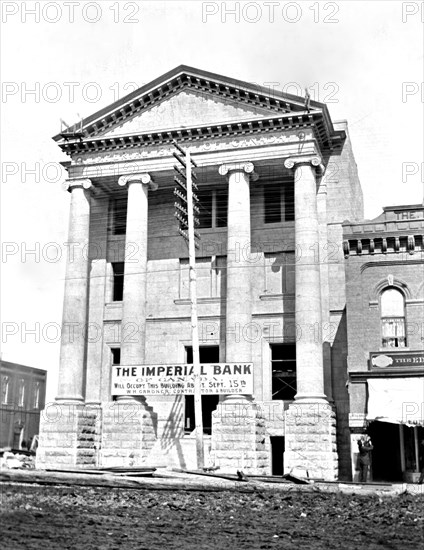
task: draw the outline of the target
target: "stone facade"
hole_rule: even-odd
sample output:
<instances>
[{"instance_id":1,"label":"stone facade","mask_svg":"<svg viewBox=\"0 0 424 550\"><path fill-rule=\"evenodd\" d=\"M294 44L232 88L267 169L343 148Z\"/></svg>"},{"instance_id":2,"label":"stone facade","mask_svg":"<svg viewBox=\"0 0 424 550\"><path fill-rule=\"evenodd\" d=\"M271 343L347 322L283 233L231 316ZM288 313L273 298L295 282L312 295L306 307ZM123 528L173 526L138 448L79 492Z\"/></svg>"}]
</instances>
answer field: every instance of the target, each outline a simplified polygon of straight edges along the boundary
<instances>
[{"instance_id":1,"label":"stone facade","mask_svg":"<svg viewBox=\"0 0 424 550\"><path fill-rule=\"evenodd\" d=\"M311 477L333 479L339 475L336 442L345 444L346 396L341 389L346 380L345 280L342 241L342 222L363 220L362 195L346 122L333 123L325 105L314 101L306 108L304 99L252 88L248 83L181 66L54 138L70 157L68 190L72 193L69 241L88 246L67 262L63 326L79 326L78 338L63 339L57 406L84 406L96 412L94 452L97 464L152 464L161 457L167 464L186 466L193 463L193 435L187 427L187 399L183 396L162 395L113 399L111 384L112 363L120 349L122 366L186 363L191 340L190 303L188 293L187 248L174 217L172 140L189 149L197 164L199 192L207 221L199 230L201 237L197 258L199 337L202 350L218 349L219 361L253 363L253 395L220 395L211 415L212 434L206 439L207 461L227 472L241 468L251 473L271 473L272 442L285 437L284 470L305 467ZM296 390L290 398L278 399L272 365L277 345L296 346ZM80 449L78 415L67 433L74 434L68 449L69 463L82 464L76 449ZM38 463L44 467L61 462L46 441ZM54 441L54 427L46 425L45 430ZM124 224L118 217L120 205L125 214ZM318 407L321 413L310 415L310 407ZM123 289L119 298L119 277L123 278Z\"/></svg>"}]
</instances>

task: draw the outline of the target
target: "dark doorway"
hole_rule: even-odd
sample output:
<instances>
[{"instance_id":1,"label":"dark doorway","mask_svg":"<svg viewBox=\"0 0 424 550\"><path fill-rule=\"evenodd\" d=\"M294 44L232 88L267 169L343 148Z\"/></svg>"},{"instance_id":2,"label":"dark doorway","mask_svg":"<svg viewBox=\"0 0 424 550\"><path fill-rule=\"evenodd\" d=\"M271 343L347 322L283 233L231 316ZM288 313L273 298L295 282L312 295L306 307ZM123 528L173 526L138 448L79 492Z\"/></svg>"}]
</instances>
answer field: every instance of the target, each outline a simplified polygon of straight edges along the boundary
<instances>
[{"instance_id":1,"label":"dark doorway","mask_svg":"<svg viewBox=\"0 0 424 550\"><path fill-rule=\"evenodd\" d=\"M400 442L399 425L397 424L376 421L369 424L368 433L371 439L374 448L372 452L371 460L372 476L373 481L402 481L402 473L400 451Z\"/></svg>"},{"instance_id":2,"label":"dark doorway","mask_svg":"<svg viewBox=\"0 0 424 550\"><path fill-rule=\"evenodd\" d=\"M113 276L113 301L123 301L124 276L124 269L125 265L124 262L112 262Z\"/></svg>"},{"instance_id":3,"label":"dark doorway","mask_svg":"<svg viewBox=\"0 0 424 550\"><path fill-rule=\"evenodd\" d=\"M204 433L211 434L212 428L212 412L216 410L219 400L219 396L215 394L216 395L204 395L201 397L202 403L203 429ZM186 433L192 432L195 428L194 395L185 395L185 429ZM200 358L200 363L219 363L219 346L199 346ZM193 352L191 346L186 346L186 360L188 364L193 364Z\"/></svg>"},{"instance_id":4,"label":"dark doorway","mask_svg":"<svg viewBox=\"0 0 424 550\"><path fill-rule=\"evenodd\" d=\"M271 442L272 464L272 475L284 475L284 460L283 460L285 448L285 437L275 436L270 438Z\"/></svg>"},{"instance_id":5,"label":"dark doorway","mask_svg":"<svg viewBox=\"0 0 424 550\"><path fill-rule=\"evenodd\" d=\"M111 348L112 358L112 365L120 365L121 357L121 349L119 348Z\"/></svg>"},{"instance_id":6,"label":"dark doorway","mask_svg":"<svg viewBox=\"0 0 424 550\"><path fill-rule=\"evenodd\" d=\"M286 344L270 344L271 350L272 385L272 400L293 400L296 393L296 343L288 343Z\"/></svg>"}]
</instances>

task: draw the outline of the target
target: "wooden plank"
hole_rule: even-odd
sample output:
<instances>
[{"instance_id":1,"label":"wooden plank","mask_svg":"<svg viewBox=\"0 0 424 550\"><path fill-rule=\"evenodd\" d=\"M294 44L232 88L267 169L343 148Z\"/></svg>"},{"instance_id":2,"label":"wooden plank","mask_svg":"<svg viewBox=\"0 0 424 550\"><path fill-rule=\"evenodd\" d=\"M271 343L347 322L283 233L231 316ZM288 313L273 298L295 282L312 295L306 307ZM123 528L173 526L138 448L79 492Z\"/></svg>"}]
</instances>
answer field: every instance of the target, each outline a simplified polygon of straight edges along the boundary
<instances>
[{"instance_id":1,"label":"wooden plank","mask_svg":"<svg viewBox=\"0 0 424 550\"><path fill-rule=\"evenodd\" d=\"M151 467L145 466L128 466L128 469L123 466L110 466L106 467L100 467L95 469L104 472L155 472L157 468L156 468L152 466Z\"/></svg>"},{"instance_id":2,"label":"wooden plank","mask_svg":"<svg viewBox=\"0 0 424 550\"><path fill-rule=\"evenodd\" d=\"M104 475L95 476L87 474L64 473L30 470L25 471L21 470L2 470L0 473L0 483L10 483L48 485L97 487L121 488L143 490L173 490L196 491L213 492L225 490L232 490L237 486L244 487L248 493L254 490L253 486L221 480L213 483L204 481L172 477L167 479L162 477L158 478L126 478L122 476Z\"/></svg>"},{"instance_id":3,"label":"wooden plank","mask_svg":"<svg viewBox=\"0 0 424 550\"><path fill-rule=\"evenodd\" d=\"M134 476L151 476L156 470L156 468L117 468L116 470L105 468L79 468L59 469L47 468L45 471L49 472L62 473L84 474L91 475L116 475L123 476L121 475Z\"/></svg>"},{"instance_id":4,"label":"wooden plank","mask_svg":"<svg viewBox=\"0 0 424 550\"><path fill-rule=\"evenodd\" d=\"M194 470L195 471L189 470L184 470L174 469L174 471L178 471L185 474L191 475L195 475L212 478L213 479L224 479L232 481L238 481L239 479L238 475L213 473L209 472Z\"/></svg>"},{"instance_id":5,"label":"wooden plank","mask_svg":"<svg viewBox=\"0 0 424 550\"><path fill-rule=\"evenodd\" d=\"M243 483L234 480L203 478L194 479L182 473L179 475L184 477L167 477L163 474L158 474L158 477L140 478L107 475L97 475L50 472L38 470L0 470L0 484L6 485L21 484L47 485L58 486L75 486L117 488L154 491L158 490L175 491L198 491L203 492L236 491L240 493L250 493L260 491L265 493L306 492L323 491L329 493L349 492L351 494L370 494L394 496L406 491L411 495L416 494L416 489L407 490L405 484L389 485L373 483L364 485L352 483L334 482L315 482L314 484L298 485L291 483L266 482L258 481ZM168 476L172 476L172 472L167 471Z\"/></svg>"}]
</instances>

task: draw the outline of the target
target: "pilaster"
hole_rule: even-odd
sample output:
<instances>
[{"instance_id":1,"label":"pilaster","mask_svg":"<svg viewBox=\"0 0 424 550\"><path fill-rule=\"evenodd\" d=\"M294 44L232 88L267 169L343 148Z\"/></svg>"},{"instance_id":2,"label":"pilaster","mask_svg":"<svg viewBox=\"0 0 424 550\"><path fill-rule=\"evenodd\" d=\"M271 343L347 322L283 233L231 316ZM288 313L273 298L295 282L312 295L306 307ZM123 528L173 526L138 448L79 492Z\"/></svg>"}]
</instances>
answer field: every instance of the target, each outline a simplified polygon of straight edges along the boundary
<instances>
[{"instance_id":1,"label":"pilaster","mask_svg":"<svg viewBox=\"0 0 424 550\"><path fill-rule=\"evenodd\" d=\"M107 196L91 197L91 214L92 220L90 233L91 251L89 257L90 264L89 269L89 298L88 321L87 359L86 380L86 404L93 407L99 407L101 400L101 393L103 373L102 363L103 359L103 329L106 294L108 271L108 266L106 257L107 241L108 207Z\"/></svg>"},{"instance_id":2,"label":"pilaster","mask_svg":"<svg viewBox=\"0 0 424 550\"><path fill-rule=\"evenodd\" d=\"M317 195L317 210L319 233L319 247L316 249L319 251L320 269L321 296L322 318L323 358L324 393L329 401L333 403L331 359L331 346L332 342L329 340L330 328L330 294L329 271L329 257L333 250L334 243L328 243L327 206L327 186L325 174L321 171L319 175Z\"/></svg>"}]
</instances>

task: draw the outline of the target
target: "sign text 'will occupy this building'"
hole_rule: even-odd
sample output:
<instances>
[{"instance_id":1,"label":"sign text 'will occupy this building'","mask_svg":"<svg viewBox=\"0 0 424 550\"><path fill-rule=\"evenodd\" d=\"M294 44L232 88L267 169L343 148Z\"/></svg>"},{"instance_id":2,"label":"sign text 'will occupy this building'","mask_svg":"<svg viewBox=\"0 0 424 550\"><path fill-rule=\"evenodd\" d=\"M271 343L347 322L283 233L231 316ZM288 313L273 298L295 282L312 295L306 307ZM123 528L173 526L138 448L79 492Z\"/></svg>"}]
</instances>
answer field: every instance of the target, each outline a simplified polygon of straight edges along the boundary
<instances>
[{"instance_id":1,"label":"sign text 'will occupy this building'","mask_svg":"<svg viewBox=\"0 0 424 550\"><path fill-rule=\"evenodd\" d=\"M173 141L190 152L197 165L197 197L200 239L196 259L203 417L206 462L228 472L241 468L248 473L279 473L301 467L312 477L331 480L338 477L338 422L335 414L341 379L345 384L346 362L345 290L342 222L362 220L362 194L345 122L333 122L324 104L285 94L182 65L55 137L62 150L69 155L67 188L71 194L69 242L74 244L67 263L58 397L43 417L38 466L166 464L192 468L195 460L194 411L190 368L192 353L187 247L174 216Z\"/></svg>"}]
</instances>

